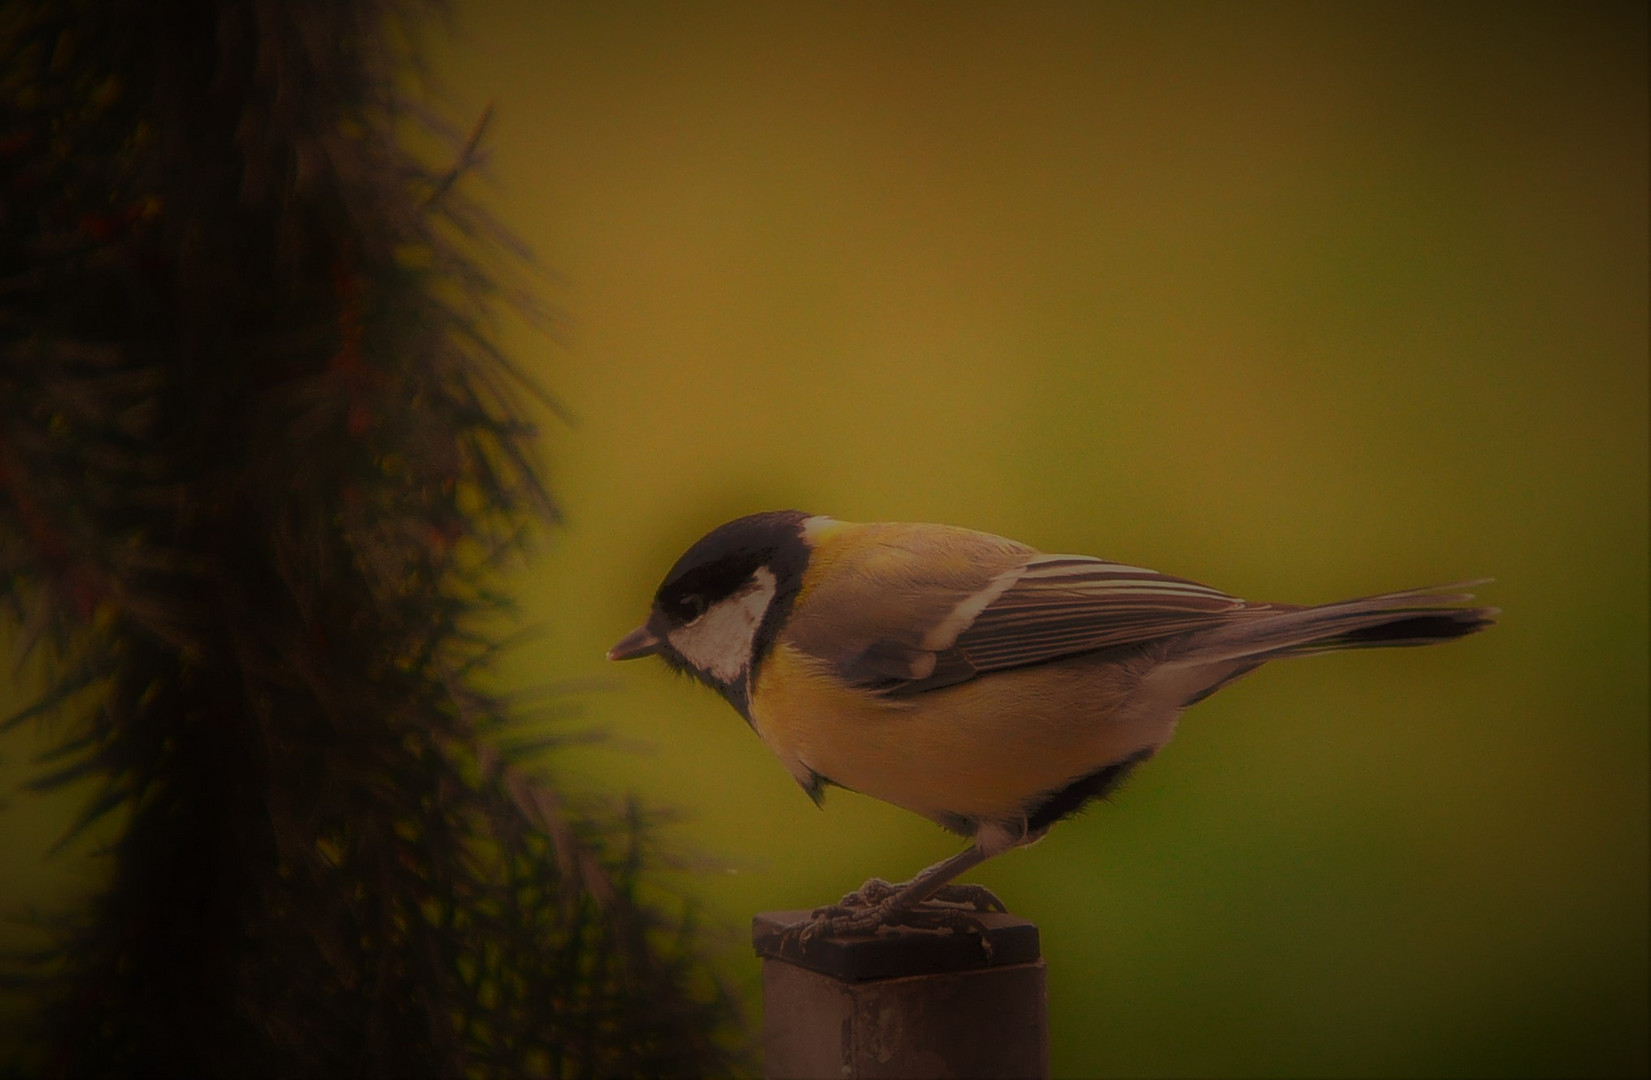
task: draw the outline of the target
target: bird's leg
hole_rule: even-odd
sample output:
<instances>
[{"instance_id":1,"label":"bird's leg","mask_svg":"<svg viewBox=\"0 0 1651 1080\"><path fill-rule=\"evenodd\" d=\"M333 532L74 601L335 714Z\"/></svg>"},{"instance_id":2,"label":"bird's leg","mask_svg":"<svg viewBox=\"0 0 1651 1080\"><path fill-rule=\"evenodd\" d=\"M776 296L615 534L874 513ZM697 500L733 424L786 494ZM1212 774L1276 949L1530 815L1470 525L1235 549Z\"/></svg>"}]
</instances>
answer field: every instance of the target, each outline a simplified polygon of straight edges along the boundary
<instances>
[{"instance_id":1,"label":"bird's leg","mask_svg":"<svg viewBox=\"0 0 1651 1080\"><path fill-rule=\"evenodd\" d=\"M910 925L979 931L978 923L957 907L933 907L916 910L926 901L937 900L943 903L970 905L978 911L1004 911L1004 904L981 886L954 886L949 884L956 876L980 864L990 855L975 845L922 871L910 881L896 886L875 878L867 882L859 891L844 897L842 903L816 910L810 918L788 928L788 933L795 933L800 944L806 945L813 937L872 932L882 925Z\"/></svg>"},{"instance_id":2,"label":"bird's leg","mask_svg":"<svg viewBox=\"0 0 1651 1080\"><path fill-rule=\"evenodd\" d=\"M1006 911L1005 905L984 886L951 884L952 879L987 859L988 855L975 846L927 868L907 883L892 884L879 878L871 878L858 890L843 897L836 907L846 909L863 909L888 904L891 909L914 907L929 901L969 906L982 911Z\"/></svg>"}]
</instances>

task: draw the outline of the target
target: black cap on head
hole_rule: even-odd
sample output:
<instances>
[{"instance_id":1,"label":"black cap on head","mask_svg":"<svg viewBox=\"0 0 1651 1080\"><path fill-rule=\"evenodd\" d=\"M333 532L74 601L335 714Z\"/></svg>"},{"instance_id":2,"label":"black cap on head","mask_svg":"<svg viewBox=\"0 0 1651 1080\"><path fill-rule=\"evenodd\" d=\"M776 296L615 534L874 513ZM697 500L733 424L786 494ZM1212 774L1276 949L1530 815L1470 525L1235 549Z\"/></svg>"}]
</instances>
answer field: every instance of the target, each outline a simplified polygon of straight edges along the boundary
<instances>
[{"instance_id":1,"label":"black cap on head","mask_svg":"<svg viewBox=\"0 0 1651 1080\"><path fill-rule=\"evenodd\" d=\"M655 596L655 613L665 618L667 625L682 625L692 621L707 608L743 587L757 568L766 566L776 575L787 610L807 562L808 546L802 535L802 523L812 515L788 509L749 515L718 526L688 549L666 575Z\"/></svg>"},{"instance_id":2,"label":"black cap on head","mask_svg":"<svg viewBox=\"0 0 1651 1080\"><path fill-rule=\"evenodd\" d=\"M777 511L749 515L719 526L688 549L673 566L658 589L648 622L621 641L609 655L614 659L656 654L677 670L687 671L718 690L749 722L749 689L761 664L771 650L800 590L811 551L802 524L812 516L800 511ZM767 577L770 595L760 623L750 638L748 651L724 665L704 660L694 664L673 645L673 635L719 604L747 591L758 576Z\"/></svg>"}]
</instances>

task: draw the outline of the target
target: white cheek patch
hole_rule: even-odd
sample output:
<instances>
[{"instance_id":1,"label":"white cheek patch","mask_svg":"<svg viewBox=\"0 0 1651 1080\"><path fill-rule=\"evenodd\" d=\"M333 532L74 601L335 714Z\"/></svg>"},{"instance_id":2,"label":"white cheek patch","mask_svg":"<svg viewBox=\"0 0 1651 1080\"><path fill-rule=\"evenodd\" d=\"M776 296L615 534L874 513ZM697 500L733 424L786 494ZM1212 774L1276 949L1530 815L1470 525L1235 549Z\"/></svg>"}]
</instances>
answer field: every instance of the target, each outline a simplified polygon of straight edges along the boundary
<instances>
[{"instance_id":1,"label":"white cheek patch","mask_svg":"<svg viewBox=\"0 0 1651 1080\"><path fill-rule=\"evenodd\" d=\"M776 592L777 584L774 574L765 567L759 567L745 588L711 607L692 623L667 634L671 646L690 664L725 683L734 683L748 671L756 633Z\"/></svg>"}]
</instances>

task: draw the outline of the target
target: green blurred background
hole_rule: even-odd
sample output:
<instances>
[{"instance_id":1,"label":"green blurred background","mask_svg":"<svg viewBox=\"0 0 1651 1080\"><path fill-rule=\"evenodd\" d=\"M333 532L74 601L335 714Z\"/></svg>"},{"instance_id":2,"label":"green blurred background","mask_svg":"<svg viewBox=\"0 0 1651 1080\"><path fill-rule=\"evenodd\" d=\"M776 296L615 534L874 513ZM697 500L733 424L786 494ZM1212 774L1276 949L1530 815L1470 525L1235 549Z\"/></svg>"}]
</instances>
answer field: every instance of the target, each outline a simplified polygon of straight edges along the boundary
<instances>
[{"instance_id":1,"label":"green blurred background","mask_svg":"<svg viewBox=\"0 0 1651 1080\"><path fill-rule=\"evenodd\" d=\"M743 939L751 913L829 901L870 875L902 877L958 847L931 823L839 790L818 811L723 702L652 665L606 666L602 651L641 618L657 580L684 546L737 513L789 506L846 518L946 521L1186 575L1253 598L1306 603L1483 575L1504 622L1489 634L1439 649L1353 654L1272 666L1194 709L1176 741L1117 798L973 874L1042 927L1056 1075L1631 1075L1647 1069L1648 887L1648 91L1645 5L557 4L471 0L430 38L449 106L466 121L496 103L486 201L554 273L533 286L564 314L557 340L513 325L507 344L577 418L545 425L547 470L570 521L512 582L527 623L542 628L499 672L504 687L558 687L547 728L607 727L614 743L562 759L575 783L632 790L685 813L669 839L710 866L681 880L709 909L729 971L755 998L758 971ZM2 910L49 901L92 880L82 854L39 859L73 807L14 794L38 732L0 742Z\"/></svg>"}]
</instances>

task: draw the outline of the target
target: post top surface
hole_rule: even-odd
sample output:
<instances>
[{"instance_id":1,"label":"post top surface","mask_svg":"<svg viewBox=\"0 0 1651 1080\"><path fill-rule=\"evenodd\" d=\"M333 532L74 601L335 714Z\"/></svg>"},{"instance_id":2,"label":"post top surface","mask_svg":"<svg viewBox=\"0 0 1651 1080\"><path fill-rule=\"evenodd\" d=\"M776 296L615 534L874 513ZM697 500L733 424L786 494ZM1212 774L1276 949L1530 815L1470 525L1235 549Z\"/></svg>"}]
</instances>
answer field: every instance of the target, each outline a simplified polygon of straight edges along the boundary
<instances>
[{"instance_id":1,"label":"post top surface","mask_svg":"<svg viewBox=\"0 0 1651 1080\"><path fill-rule=\"evenodd\" d=\"M804 950L793 940L781 940L784 928L810 916L809 910L759 912L752 920L752 944L760 957L779 960L846 981L858 981L956 972L1035 962L1041 957L1037 925L1010 913L982 913L972 916L981 924L983 935L902 927L887 927L874 934L813 939Z\"/></svg>"}]
</instances>

